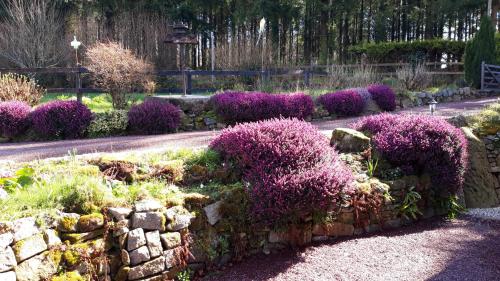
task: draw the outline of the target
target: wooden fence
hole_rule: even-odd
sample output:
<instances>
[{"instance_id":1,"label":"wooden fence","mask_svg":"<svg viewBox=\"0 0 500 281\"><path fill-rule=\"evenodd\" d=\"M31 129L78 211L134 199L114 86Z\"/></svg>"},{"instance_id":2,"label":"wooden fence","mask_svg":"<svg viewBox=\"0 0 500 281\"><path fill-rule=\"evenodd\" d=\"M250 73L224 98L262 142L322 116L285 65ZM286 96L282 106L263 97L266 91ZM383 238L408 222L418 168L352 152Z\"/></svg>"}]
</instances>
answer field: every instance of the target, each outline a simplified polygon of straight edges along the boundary
<instances>
[{"instance_id":1,"label":"wooden fence","mask_svg":"<svg viewBox=\"0 0 500 281\"><path fill-rule=\"evenodd\" d=\"M481 90L483 91L487 91L500 92L500 66L498 65L494 65L486 64L482 61L481 74Z\"/></svg>"},{"instance_id":2,"label":"wooden fence","mask_svg":"<svg viewBox=\"0 0 500 281\"><path fill-rule=\"evenodd\" d=\"M159 70L154 74L158 77L175 77L182 81L182 88L161 88L156 91L159 93L182 93L191 94L195 92L217 91L213 88L193 88L193 79L203 77L211 77L214 79L217 77L250 77L259 79L262 81L269 81L276 77L293 77L302 82L305 87L310 87L313 77L324 77L328 76L331 69L336 67L355 68L363 65L355 64L347 64L345 65L320 65L304 67L296 69L274 69L261 71L251 70L187 70L183 71L175 70ZM102 90L89 87L82 87L81 76L90 72L84 67L72 67L68 68L58 67L52 67L50 68L0 68L0 73L6 73L10 72L14 73L36 75L57 74L59 75L64 74L71 78L75 87L47 88L47 92L72 93L76 93L79 100L84 93L91 93L102 92ZM463 64L454 62L450 63L435 62L425 63L429 69L431 74L438 75L464 75L461 69ZM395 76L395 69L410 64L404 63L382 63L378 64L368 64L362 66L372 67L378 74L385 76Z\"/></svg>"}]
</instances>

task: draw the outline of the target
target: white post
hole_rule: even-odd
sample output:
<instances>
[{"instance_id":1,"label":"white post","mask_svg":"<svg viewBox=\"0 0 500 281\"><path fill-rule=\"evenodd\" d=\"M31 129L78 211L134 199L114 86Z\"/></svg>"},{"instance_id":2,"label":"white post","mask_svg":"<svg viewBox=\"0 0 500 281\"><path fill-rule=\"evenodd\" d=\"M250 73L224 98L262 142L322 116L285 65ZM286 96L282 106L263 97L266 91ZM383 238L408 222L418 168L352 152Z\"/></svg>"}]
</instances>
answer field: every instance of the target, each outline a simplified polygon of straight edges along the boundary
<instances>
[{"instance_id":1,"label":"white post","mask_svg":"<svg viewBox=\"0 0 500 281\"><path fill-rule=\"evenodd\" d=\"M492 0L488 0L488 4L487 13L488 16L492 17L492 21L493 20L492 9Z\"/></svg>"},{"instance_id":2,"label":"white post","mask_svg":"<svg viewBox=\"0 0 500 281\"><path fill-rule=\"evenodd\" d=\"M211 33L211 70L214 71L215 69L215 38L213 30ZM215 77L216 76L212 75L212 83L214 83Z\"/></svg>"}]
</instances>

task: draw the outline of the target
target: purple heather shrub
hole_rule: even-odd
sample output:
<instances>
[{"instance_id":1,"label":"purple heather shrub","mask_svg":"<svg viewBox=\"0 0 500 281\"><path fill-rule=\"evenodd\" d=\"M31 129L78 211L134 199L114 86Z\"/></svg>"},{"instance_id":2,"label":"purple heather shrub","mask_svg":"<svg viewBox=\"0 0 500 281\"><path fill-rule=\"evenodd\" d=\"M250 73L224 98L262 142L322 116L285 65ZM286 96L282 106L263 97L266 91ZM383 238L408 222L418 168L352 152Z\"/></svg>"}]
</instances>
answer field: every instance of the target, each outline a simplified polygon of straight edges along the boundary
<instances>
[{"instance_id":1,"label":"purple heather shrub","mask_svg":"<svg viewBox=\"0 0 500 281\"><path fill-rule=\"evenodd\" d=\"M252 204L252 211L257 221L271 225L276 223L285 221L295 214L309 214L314 211L325 210L338 206L341 192L352 192L351 184L353 177L350 169L346 167L340 159L338 154L329 144L328 139L309 123L295 119L273 119L265 121L241 124L225 130L215 139L210 143L210 148L218 152L226 162L230 162L243 171L243 179L249 183L248 191Z\"/></svg>"},{"instance_id":2,"label":"purple heather shrub","mask_svg":"<svg viewBox=\"0 0 500 281\"><path fill-rule=\"evenodd\" d=\"M129 128L132 132L140 134L158 134L175 131L180 124L181 118L181 110L177 107L169 103L153 100L148 100L141 104L132 106L128 114L129 124Z\"/></svg>"},{"instance_id":3,"label":"purple heather shrub","mask_svg":"<svg viewBox=\"0 0 500 281\"><path fill-rule=\"evenodd\" d=\"M30 120L29 116L31 109L29 105L23 102L15 101L8 102L0 102L0 136L10 139L18 136L25 132L28 128L30 124Z\"/></svg>"},{"instance_id":4,"label":"purple heather shrub","mask_svg":"<svg viewBox=\"0 0 500 281\"><path fill-rule=\"evenodd\" d=\"M331 114L335 114L343 116L355 116L361 114L365 106L365 101L361 95L357 91L353 90L342 90L332 93L330 93L320 96L319 99L320 104Z\"/></svg>"},{"instance_id":5,"label":"purple heather shrub","mask_svg":"<svg viewBox=\"0 0 500 281\"><path fill-rule=\"evenodd\" d=\"M81 137L84 133L92 120L92 112L83 104L76 101L65 101L57 100L38 106L31 114L31 118L34 130L40 137L51 139L57 138L70 139Z\"/></svg>"},{"instance_id":6,"label":"purple heather shrub","mask_svg":"<svg viewBox=\"0 0 500 281\"><path fill-rule=\"evenodd\" d=\"M382 110L387 111L394 111L396 108L396 96L394 92L390 87L385 85L375 84L376 85L371 85L367 88L372 97L372 98Z\"/></svg>"},{"instance_id":7,"label":"purple heather shrub","mask_svg":"<svg viewBox=\"0 0 500 281\"><path fill-rule=\"evenodd\" d=\"M346 90L349 90L354 91L358 93L363 99L365 103L368 102L369 99L371 99L371 95L367 88L353 88L349 89Z\"/></svg>"},{"instance_id":8,"label":"purple heather shrub","mask_svg":"<svg viewBox=\"0 0 500 281\"><path fill-rule=\"evenodd\" d=\"M227 123L232 124L257 121L280 117L304 119L312 115L314 108L314 104L311 97L302 93L290 94L271 94L255 92L251 93L239 92L226 92L212 96L210 101L218 117L223 121Z\"/></svg>"},{"instance_id":9,"label":"purple heather shrub","mask_svg":"<svg viewBox=\"0 0 500 281\"><path fill-rule=\"evenodd\" d=\"M375 148L381 156L395 166L402 167L407 173L420 175L426 173L431 176L433 186L438 193L443 196L453 194L462 186L467 163L467 142L464 135L460 129L456 128L441 118L429 116L399 115L382 114L365 118L355 124L353 128L373 134L372 140Z\"/></svg>"}]
</instances>

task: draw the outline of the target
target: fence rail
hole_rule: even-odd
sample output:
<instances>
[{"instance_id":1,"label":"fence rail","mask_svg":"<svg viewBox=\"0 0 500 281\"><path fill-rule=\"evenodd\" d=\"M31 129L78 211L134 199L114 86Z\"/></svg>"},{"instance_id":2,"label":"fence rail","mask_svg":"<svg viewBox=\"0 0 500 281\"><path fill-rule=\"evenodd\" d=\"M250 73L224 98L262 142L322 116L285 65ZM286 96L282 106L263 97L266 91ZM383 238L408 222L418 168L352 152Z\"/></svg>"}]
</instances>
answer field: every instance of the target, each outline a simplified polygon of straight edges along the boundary
<instances>
[{"instance_id":1,"label":"fence rail","mask_svg":"<svg viewBox=\"0 0 500 281\"><path fill-rule=\"evenodd\" d=\"M340 67L352 68L357 67L371 67L382 70L376 72L380 75L385 76L394 76L396 72L387 69L396 69L402 66L408 66L408 63L381 63L377 64L371 64L319 65L302 67L294 69L269 69L261 71L257 70L187 70L183 71L177 70L158 70L153 74L158 77L179 77L183 82L183 88L161 88L156 92L163 93L182 93L191 94L196 91L214 91L217 89L211 88L193 88L193 77L254 77L263 81L268 81L275 77L291 76L292 77L300 78L305 87L310 87L313 77L324 77L329 75L329 71L333 68ZM81 99L84 93L95 93L102 92L102 90L88 87L82 87L81 76L90 72L84 67L51 67L49 68L0 68L0 73L7 73L9 72L23 74L65 74L69 76L74 75L74 82L75 87L70 87L48 88L47 91L56 93L73 92L77 94L78 99ZM439 62L426 62L425 66L433 66L437 69L428 72L434 75L463 75L463 71L458 71L463 64L459 62L451 62L447 63ZM490 82L486 81L486 84Z\"/></svg>"},{"instance_id":2,"label":"fence rail","mask_svg":"<svg viewBox=\"0 0 500 281\"><path fill-rule=\"evenodd\" d=\"M482 61L481 72L481 90L484 91L489 91L500 92L500 65L494 65L486 64Z\"/></svg>"}]
</instances>

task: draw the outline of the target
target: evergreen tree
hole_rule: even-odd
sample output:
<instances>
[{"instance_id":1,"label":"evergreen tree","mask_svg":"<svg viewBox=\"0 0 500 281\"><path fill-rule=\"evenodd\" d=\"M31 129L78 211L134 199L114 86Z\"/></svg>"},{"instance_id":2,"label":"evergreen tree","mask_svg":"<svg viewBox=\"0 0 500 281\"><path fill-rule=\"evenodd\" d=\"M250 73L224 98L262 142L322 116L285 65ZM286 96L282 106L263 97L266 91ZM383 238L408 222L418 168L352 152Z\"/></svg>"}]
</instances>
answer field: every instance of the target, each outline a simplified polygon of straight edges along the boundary
<instances>
[{"instance_id":1,"label":"evergreen tree","mask_svg":"<svg viewBox=\"0 0 500 281\"><path fill-rule=\"evenodd\" d=\"M469 41L466 47L464 60L465 76L465 80L474 87L479 88L481 84L481 63L483 62L489 64L495 63L495 31L489 16L482 16L480 29L473 39Z\"/></svg>"}]
</instances>

